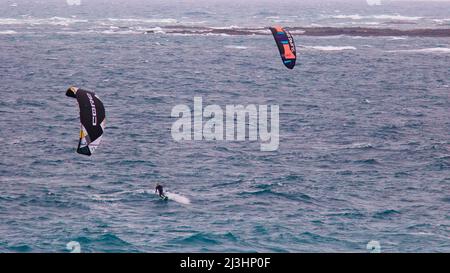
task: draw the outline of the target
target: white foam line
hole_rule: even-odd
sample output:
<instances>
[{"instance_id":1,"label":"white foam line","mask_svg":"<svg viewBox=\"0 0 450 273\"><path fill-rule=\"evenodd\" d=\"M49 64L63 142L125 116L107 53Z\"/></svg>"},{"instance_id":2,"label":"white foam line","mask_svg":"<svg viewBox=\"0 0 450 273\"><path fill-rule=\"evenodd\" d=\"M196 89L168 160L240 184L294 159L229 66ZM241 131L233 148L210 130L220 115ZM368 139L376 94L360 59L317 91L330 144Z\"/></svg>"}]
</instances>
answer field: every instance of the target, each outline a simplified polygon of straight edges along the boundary
<instances>
[{"instance_id":1,"label":"white foam line","mask_svg":"<svg viewBox=\"0 0 450 273\"><path fill-rule=\"evenodd\" d=\"M165 192L166 195L169 199L182 204L186 204L187 205L191 203L191 201L186 197L179 194L174 193L170 192Z\"/></svg>"},{"instance_id":2,"label":"white foam line","mask_svg":"<svg viewBox=\"0 0 450 273\"><path fill-rule=\"evenodd\" d=\"M450 53L450 48L445 48L438 47L434 48L427 48L419 49L401 50L394 50L388 51L386 52L397 53L402 53L400 52L409 53L448 53L446 54Z\"/></svg>"},{"instance_id":3,"label":"white foam line","mask_svg":"<svg viewBox=\"0 0 450 273\"><path fill-rule=\"evenodd\" d=\"M358 48L351 46L315 46L304 46L304 48L316 50L327 51L336 51L351 50L355 50Z\"/></svg>"}]
</instances>

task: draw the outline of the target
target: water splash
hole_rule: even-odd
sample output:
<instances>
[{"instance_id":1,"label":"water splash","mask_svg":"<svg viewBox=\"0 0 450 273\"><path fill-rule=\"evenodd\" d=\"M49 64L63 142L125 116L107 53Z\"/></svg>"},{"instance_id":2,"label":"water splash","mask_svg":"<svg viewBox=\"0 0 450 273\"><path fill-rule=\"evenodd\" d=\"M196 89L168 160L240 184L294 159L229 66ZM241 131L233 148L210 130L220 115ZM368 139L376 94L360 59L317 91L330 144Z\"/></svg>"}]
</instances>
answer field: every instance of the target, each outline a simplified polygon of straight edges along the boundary
<instances>
[{"instance_id":1,"label":"water splash","mask_svg":"<svg viewBox=\"0 0 450 273\"><path fill-rule=\"evenodd\" d=\"M165 195L170 199L168 200L172 200L178 203L189 205L191 203L190 199L186 197L179 194L174 193L170 192L166 192Z\"/></svg>"}]
</instances>

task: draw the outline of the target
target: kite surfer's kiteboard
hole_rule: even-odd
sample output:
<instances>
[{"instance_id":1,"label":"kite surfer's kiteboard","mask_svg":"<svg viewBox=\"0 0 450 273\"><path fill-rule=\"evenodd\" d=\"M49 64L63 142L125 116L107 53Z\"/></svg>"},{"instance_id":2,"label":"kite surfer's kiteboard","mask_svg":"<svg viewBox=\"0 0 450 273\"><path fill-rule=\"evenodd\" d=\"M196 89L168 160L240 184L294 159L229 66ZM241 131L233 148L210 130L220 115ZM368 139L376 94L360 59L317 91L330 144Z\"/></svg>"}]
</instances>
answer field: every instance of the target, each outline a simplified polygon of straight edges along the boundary
<instances>
[{"instance_id":1,"label":"kite surfer's kiteboard","mask_svg":"<svg viewBox=\"0 0 450 273\"><path fill-rule=\"evenodd\" d=\"M164 201L167 201L168 199L168 197L166 196L160 196L160 199Z\"/></svg>"}]
</instances>

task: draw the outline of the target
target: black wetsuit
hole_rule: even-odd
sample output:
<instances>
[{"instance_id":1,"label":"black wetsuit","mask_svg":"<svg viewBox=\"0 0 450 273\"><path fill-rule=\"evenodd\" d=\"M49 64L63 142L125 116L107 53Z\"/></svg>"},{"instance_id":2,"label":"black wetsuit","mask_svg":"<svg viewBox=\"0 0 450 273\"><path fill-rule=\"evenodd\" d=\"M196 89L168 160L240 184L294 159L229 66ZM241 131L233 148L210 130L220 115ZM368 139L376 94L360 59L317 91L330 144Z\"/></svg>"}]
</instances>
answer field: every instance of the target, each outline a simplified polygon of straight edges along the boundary
<instances>
[{"instance_id":1,"label":"black wetsuit","mask_svg":"<svg viewBox=\"0 0 450 273\"><path fill-rule=\"evenodd\" d=\"M158 192L160 197L165 197L164 193L163 192L163 186L159 185L157 186L156 187L155 192Z\"/></svg>"}]
</instances>

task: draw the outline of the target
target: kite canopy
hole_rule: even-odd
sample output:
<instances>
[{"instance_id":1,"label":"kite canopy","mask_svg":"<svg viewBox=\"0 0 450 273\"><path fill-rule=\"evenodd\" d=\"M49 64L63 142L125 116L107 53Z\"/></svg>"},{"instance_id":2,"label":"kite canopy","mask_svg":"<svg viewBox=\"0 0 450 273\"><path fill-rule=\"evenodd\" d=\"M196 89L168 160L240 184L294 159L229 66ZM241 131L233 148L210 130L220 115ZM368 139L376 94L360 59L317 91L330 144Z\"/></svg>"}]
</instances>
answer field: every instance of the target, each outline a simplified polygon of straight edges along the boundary
<instances>
[{"instance_id":1,"label":"kite canopy","mask_svg":"<svg viewBox=\"0 0 450 273\"><path fill-rule=\"evenodd\" d=\"M286 30L279 26L275 26L273 27L269 27L274 37L275 41L277 45L283 62L286 67L290 69L294 68L296 60L296 50L294 41L292 35Z\"/></svg>"},{"instance_id":2,"label":"kite canopy","mask_svg":"<svg viewBox=\"0 0 450 273\"><path fill-rule=\"evenodd\" d=\"M71 87L67 90L66 95L77 99L80 111L80 120L81 124L79 144L77 150L78 153L90 156L100 144L105 126L105 110L103 104L94 92L89 91L77 88L78 87Z\"/></svg>"}]
</instances>

